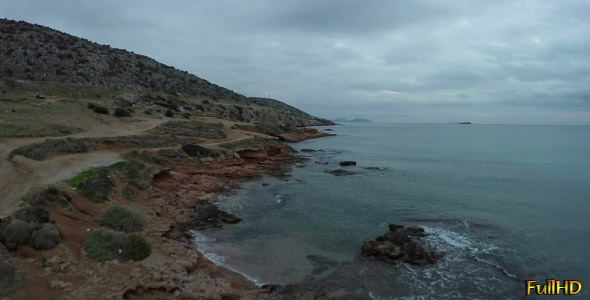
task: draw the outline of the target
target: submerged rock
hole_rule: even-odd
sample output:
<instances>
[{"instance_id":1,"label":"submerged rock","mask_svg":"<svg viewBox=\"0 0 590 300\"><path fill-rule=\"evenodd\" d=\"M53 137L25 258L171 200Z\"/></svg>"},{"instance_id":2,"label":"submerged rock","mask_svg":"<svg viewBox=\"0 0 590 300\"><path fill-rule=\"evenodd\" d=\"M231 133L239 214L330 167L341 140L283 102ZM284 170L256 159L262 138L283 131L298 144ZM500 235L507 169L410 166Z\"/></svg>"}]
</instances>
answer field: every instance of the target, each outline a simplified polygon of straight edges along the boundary
<instances>
[{"instance_id":1,"label":"submerged rock","mask_svg":"<svg viewBox=\"0 0 590 300\"><path fill-rule=\"evenodd\" d=\"M416 243L416 239L422 237L426 236L423 228L405 227L401 225L389 224L389 231L384 235L378 237L373 241L367 241L362 245L361 252L361 256L366 257L374 257L380 260L396 264L400 262L404 262L419 265L434 264L439 256L431 251L427 251Z\"/></svg>"},{"instance_id":2,"label":"submerged rock","mask_svg":"<svg viewBox=\"0 0 590 300\"><path fill-rule=\"evenodd\" d=\"M325 172L332 174L336 176L344 176L357 174L355 172L343 170L342 169L338 169L336 170L328 170Z\"/></svg>"},{"instance_id":3,"label":"submerged rock","mask_svg":"<svg viewBox=\"0 0 590 300\"><path fill-rule=\"evenodd\" d=\"M356 161L342 161L338 164L340 164L340 166L351 166L356 165Z\"/></svg>"}]
</instances>

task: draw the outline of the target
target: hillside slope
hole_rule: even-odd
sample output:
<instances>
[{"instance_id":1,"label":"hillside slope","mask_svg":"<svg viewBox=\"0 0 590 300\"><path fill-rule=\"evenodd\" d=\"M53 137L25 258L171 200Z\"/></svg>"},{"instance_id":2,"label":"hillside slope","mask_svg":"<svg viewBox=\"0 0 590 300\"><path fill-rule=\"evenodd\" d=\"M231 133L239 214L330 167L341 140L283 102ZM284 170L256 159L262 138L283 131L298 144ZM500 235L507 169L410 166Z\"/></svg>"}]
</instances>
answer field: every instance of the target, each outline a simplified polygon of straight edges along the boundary
<instances>
[{"instance_id":1,"label":"hillside slope","mask_svg":"<svg viewBox=\"0 0 590 300\"><path fill-rule=\"evenodd\" d=\"M160 63L146 56L120 49L113 48L107 45L102 45L46 27L25 22L0 19L0 78L13 78L25 80L98 87L102 86L132 90L161 92L173 95L179 94L204 98L235 101L241 104L254 104L277 109L308 120L301 120L296 124L320 125L329 124L329 121L318 119L278 100L262 98L250 98L217 85L191 74Z\"/></svg>"}]
</instances>

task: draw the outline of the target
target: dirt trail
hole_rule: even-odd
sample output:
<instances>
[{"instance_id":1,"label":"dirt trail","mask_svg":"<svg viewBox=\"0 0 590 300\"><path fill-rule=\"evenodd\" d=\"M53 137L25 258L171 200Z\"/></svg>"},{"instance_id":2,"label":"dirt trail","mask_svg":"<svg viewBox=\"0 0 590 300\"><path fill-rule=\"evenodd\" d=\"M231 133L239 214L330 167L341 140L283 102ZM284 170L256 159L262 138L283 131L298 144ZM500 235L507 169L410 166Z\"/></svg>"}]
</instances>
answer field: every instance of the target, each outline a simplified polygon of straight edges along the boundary
<instances>
[{"instance_id":1,"label":"dirt trail","mask_svg":"<svg viewBox=\"0 0 590 300\"><path fill-rule=\"evenodd\" d=\"M25 195L30 188L53 184L72 177L77 173L90 167L112 164L120 160L120 153L111 151L101 151L67 155L51 158L41 161L35 161L18 155L9 160L9 154L16 148L29 144L44 141L48 137L22 138L0 139L0 218L6 217L18 209L21 197ZM98 124L87 131L73 135L68 137L104 137L133 135L155 127L167 121L166 119L144 119L138 122L127 122L110 126L106 124Z\"/></svg>"}]
</instances>

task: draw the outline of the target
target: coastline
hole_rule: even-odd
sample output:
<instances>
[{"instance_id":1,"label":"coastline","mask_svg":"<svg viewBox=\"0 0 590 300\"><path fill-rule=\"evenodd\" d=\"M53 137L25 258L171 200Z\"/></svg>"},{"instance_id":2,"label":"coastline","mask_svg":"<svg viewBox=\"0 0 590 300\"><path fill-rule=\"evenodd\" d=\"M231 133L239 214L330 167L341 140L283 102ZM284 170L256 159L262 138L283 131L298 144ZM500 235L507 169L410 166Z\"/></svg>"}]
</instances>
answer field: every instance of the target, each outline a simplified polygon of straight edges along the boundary
<instances>
[{"instance_id":1,"label":"coastline","mask_svg":"<svg viewBox=\"0 0 590 300\"><path fill-rule=\"evenodd\" d=\"M274 139L259 138L263 147L246 146L226 151L220 157L196 159L176 150L167 160L168 164L152 172L149 189L139 192L135 200L113 199L111 204L121 203L141 213L149 219L143 233L152 246L152 255L143 261L122 263L115 261L97 263L87 258L81 245L88 228L97 228L93 221L105 209L106 205L90 205L70 191L62 188L62 192L76 201L75 209L86 213L66 213L57 209L50 211L50 215L63 235L63 242L53 249L39 252L27 247L19 247L13 260L20 277L26 277L27 285L8 299L28 299L42 293L49 298L81 297L87 299L158 299L171 297L183 299L256 299L277 298L275 286L261 286L228 267L217 265L198 251L198 244L191 233L190 220L194 213L193 202L204 200L214 204L221 195L228 194L241 182L266 176L284 177L294 164L303 160L291 147ZM331 135L307 129L291 139L299 141ZM93 213L89 206L99 206ZM117 185L117 191L123 188Z\"/></svg>"}]
</instances>

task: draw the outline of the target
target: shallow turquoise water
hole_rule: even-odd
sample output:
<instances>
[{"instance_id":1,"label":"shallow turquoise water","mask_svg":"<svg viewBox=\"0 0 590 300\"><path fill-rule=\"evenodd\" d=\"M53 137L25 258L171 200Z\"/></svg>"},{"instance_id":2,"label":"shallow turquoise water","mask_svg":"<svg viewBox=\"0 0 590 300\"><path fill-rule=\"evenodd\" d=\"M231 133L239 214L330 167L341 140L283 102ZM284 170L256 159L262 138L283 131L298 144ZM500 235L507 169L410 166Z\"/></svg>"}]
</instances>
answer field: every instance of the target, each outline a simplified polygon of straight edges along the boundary
<instances>
[{"instance_id":1,"label":"shallow turquoise water","mask_svg":"<svg viewBox=\"0 0 590 300\"><path fill-rule=\"evenodd\" d=\"M296 149L309 148L323 151L303 154L310 159L293 170L287 181L271 178L245 183L241 189L221 200L218 205L244 218L241 223L200 232L199 247L211 258L247 275L261 283L287 283L323 280L352 289L360 286L371 291L374 298L413 299L499 299L522 298L524 294L524 280L567 279L581 280L583 287L581 294L590 295L584 285L590 278L590 126L529 126L495 125L397 124L374 123L331 127L338 136L293 144ZM424 241L425 245L446 255L434 266L416 267L403 264L394 266L358 259L361 243L386 232L388 223L423 226L430 235ZM357 175L339 177L323 172L339 168L338 161L357 160L357 167L346 167ZM365 167L380 167L376 171Z\"/></svg>"}]
</instances>

